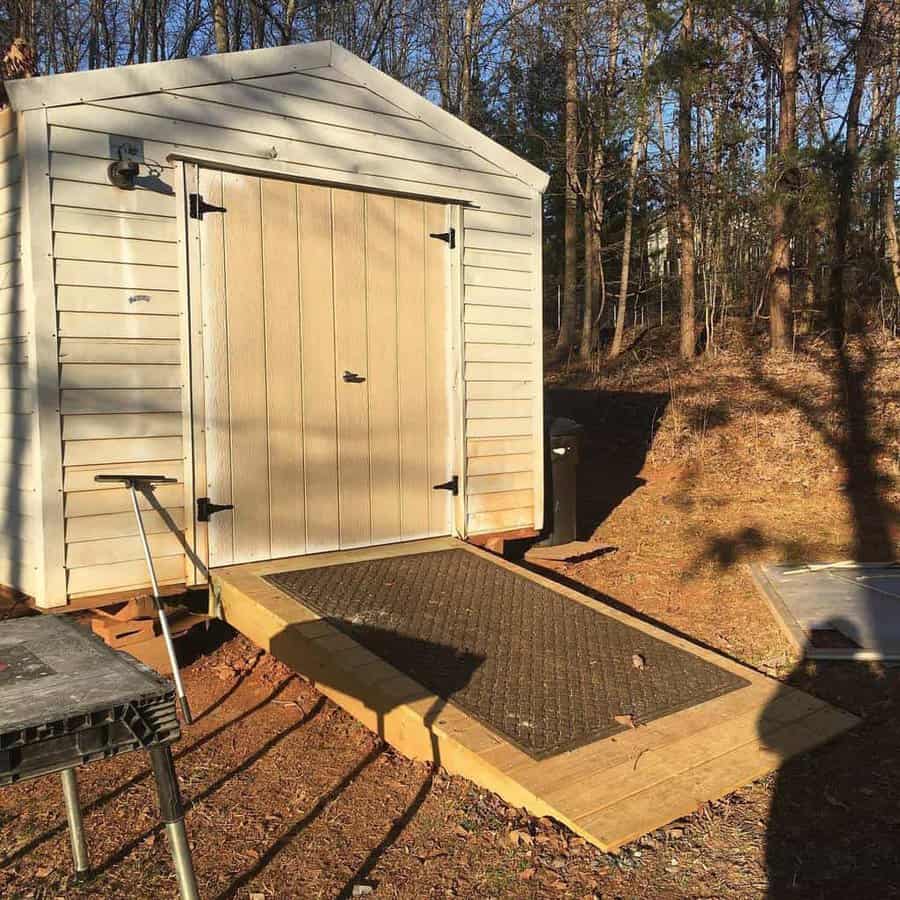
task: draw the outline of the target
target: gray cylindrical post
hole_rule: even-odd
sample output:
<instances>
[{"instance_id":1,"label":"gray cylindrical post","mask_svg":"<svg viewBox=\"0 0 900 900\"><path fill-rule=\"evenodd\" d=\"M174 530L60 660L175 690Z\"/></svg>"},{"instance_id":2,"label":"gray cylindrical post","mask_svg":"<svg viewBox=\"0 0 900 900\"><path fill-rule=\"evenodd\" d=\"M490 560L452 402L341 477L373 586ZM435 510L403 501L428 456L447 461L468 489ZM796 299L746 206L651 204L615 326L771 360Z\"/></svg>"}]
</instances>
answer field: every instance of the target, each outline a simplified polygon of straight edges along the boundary
<instances>
[{"instance_id":1,"label":"gray cylindrical post","mask_svg":"<svg viewBox=\"0 0 900 900\"><path fill-rule=\"evenodd\" d=\"M184 811L173 763L170 746L165 744L151 747L149 751L157 788L161 819L165 824L180 894L182 900L200 900L189 846L184 825Z\"/></svg>"},{"instance_id":2,"label":"gray cylindrical post","mask_svg":"<svg viewBox=\"0 0 900 900\"><path fill-rule=\"evenodd\" d=\"M87 876L90 867L79 800L75 769L71 768L60 772L67 817L71 849L75 868L76 880L84 880Z\"/></svg>"}]
</instances>

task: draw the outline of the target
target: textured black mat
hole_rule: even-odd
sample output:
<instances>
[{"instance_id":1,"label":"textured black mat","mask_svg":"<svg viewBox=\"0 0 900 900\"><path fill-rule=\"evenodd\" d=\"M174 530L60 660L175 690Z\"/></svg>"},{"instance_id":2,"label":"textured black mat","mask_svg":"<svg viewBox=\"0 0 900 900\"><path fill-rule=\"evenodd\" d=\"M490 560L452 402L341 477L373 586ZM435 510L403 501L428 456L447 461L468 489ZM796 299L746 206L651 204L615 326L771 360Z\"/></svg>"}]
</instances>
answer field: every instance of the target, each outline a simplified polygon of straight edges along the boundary
<instances>
[{"instance_id":1,"label":"textured black mat","mask_svg":"<svg viewBox=\"0 0 900 900\"><path fill-rule=\"evenodd\" d=\"M544 758L629 728L614 717L630 716L639 725L748 685L744 679L465 550L448 550L269 575L267 579L435 694L449 700L536 759Z\"/></svg>"}]
</instances>

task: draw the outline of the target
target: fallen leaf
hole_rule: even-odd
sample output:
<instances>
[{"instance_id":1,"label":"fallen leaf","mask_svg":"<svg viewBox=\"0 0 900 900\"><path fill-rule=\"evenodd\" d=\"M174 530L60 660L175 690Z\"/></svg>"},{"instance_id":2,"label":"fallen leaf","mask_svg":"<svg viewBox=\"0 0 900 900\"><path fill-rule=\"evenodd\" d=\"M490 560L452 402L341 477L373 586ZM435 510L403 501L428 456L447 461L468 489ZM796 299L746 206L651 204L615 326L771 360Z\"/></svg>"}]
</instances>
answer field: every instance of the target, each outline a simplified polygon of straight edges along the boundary
<instances>
[{"instance_id":1,"label":"fallen leaf","mask_svg":"<svg viewBox=\"0 0 900 900\"><path fill-rule=\"evenodd\" d=\"M507 839L511 846L516 847L521 843L522 833L516 830L511 830L507 835Z\"/></svg>"},{"instance_id":2,"label":"fallen leaf","mask_svg":"<svg viewBox=\"0 0 900 900\"><path fill-rule=\"evenodd\" d=\"M635 717L631 714L626 714L622 715L617 715L613 717L617 723L633 729L636 728Z\"/></svg>"}]
</instances>

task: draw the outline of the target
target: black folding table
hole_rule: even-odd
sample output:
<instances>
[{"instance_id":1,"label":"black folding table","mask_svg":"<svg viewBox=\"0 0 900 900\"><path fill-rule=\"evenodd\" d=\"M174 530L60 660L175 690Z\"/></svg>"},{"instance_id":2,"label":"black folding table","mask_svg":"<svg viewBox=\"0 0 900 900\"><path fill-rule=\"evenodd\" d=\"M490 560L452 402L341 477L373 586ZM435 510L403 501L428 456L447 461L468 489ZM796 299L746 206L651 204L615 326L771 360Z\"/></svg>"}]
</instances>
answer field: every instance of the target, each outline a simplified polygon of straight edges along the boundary
<instances>
[{"instance_id":1,"label":"black folding table","mask_svg":"<svg viewBox=\"0 0 900 900\"><path fill-rule=\"evenodd\" d=\"M147 750L157 786L161 817L165 824L181 897L190 900L199 897L184 822L184 810L177 783L170 744L181 736L172 684L126 654L112 650L93 634L64 616L41 615L0 622L0 786L59 772L62 782L76 877L85 878L90 870L75 774L76 767L130 751Z\"/></svg>"}]
</instances>

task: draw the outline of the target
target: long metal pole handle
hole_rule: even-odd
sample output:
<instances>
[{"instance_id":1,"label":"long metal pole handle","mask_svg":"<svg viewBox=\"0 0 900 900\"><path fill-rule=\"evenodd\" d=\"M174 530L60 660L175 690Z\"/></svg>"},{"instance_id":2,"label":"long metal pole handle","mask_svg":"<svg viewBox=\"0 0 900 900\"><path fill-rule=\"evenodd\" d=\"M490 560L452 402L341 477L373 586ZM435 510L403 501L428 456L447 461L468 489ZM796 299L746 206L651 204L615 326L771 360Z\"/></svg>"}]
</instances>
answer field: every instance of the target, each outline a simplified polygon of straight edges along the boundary
<instances>
[{"instance_id":1,"label":"long metal pole handle","mask_svg":"<svg viewBox=\"0 0 900 900\"><path fill-rule=\"evenodd\" d=\"M186 723L192 724L193 720L183 684L174 646L163 605L159 593L159 587L148 541L143 522L136 489L133 484L129 484L130 492L144 554L151 580L154 602L171 667L177 695Z\"/></svg>"}]
</instances>

